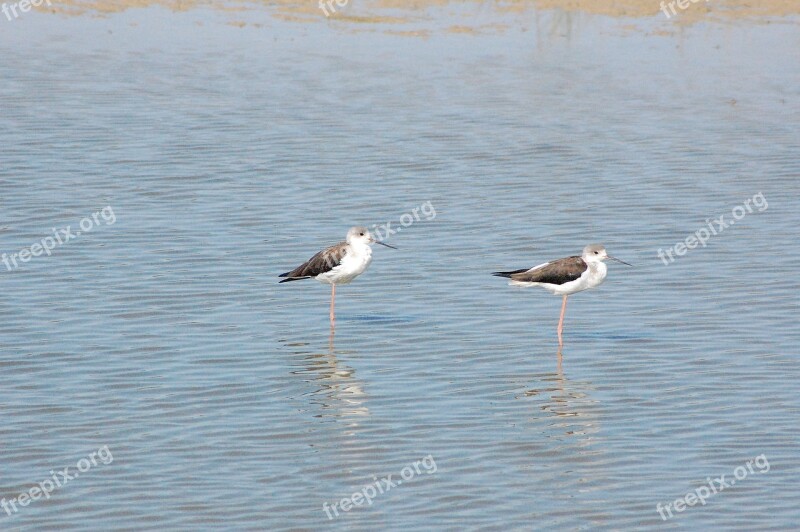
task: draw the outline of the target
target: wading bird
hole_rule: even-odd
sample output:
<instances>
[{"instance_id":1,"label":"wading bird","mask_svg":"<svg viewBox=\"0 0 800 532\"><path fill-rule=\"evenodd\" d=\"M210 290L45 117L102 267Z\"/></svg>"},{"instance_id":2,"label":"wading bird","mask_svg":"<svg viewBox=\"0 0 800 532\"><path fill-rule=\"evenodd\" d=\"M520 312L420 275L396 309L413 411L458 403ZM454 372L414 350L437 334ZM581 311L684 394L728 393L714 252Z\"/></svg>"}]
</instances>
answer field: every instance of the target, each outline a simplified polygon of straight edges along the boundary
<instances>
[{"instance_id":1,"label":"wading bird","mask_svg":"<svg viewBox=\"0 0 800 532\"><path fill-rule=\"evenodd\" d=\"M376 243L394 249L398 249L375 239L365 227L353 227L347 233L346 240L320 251L307 261L290 272L283 273L278 277L285 277L280 283L312 278L332 286L332 291L330 309L330 318L331 326L335 326L335 291L336 285L349 283L366 270L372 259L372 250L369 244Z\"/></svg>"},{"instance_id":2,"label":"wading bird","mask_svg":"<svg viewBox=\"0 0 800 532\"><path fill-rule=\"evenodd\" d=\"M603 260L609 259L631 266L633 265L608 255L603 245L593 244L585 247L581 256L572 256L544 263L532 268L506 272L494 272L493 275L511 279L508 284L518 286L541 286L554 294L564 296L558 328L559 347L563 345L562 336L563 324L567 301L567 296L585 290L597 287L603 282L607 274L607 267Z\"/></svg>"}]
</instances>

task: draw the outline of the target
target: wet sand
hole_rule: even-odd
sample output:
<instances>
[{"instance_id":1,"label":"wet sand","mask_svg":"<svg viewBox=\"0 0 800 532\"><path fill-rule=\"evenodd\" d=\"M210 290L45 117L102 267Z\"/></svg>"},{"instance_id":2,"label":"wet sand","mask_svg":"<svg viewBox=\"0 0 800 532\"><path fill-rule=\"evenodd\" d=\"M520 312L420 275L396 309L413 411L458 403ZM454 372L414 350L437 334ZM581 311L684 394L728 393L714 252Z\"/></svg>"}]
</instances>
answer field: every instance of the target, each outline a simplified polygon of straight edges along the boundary
<instances>
[{"instance_id":1,"label":"wet sand","mask_svg":"<svg viewBox=\"0 0 800 532\"><path fill-rule=\"evenodd\" d=\"M389 0L348 1L341 7L334 1L332 5L334 12L327 17L315 1L299 2L295 0L271 0L267 2L230 2L198 0L60 0L44 10L75 15L98 15L120 12L135 8L159 6L175 11L184 11L207 6L225 10L269 9L275 18L298 22L334 21L341 23L386 25L411 23L425 17L430 9L478 9L503 16L534 10L555 10L574 13L586 13L621 18L641 19L655 16L661 21L680 24L689 24L706 20L750 20L758 22L769 22L775 19L800 14L800 2L793 0L739 0L686 2L685 10L675 5L676 15L668 9L669 18L662 12L661 3L655 0L549 0L515 1L499 3L465 2L442 0L413 1ZM481 24L460 21L446 31L473 33Z\"/></svg>"}]
</instances>

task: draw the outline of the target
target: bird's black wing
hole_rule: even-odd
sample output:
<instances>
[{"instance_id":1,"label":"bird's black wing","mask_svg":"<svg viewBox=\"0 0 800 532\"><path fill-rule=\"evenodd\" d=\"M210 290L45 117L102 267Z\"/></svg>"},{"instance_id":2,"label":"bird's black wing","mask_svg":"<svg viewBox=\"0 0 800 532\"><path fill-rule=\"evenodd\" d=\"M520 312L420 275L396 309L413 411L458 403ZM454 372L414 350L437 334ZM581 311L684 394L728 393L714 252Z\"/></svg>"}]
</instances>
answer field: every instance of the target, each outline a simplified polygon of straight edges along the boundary
<instances>
[{"instance_id":1,"label":"bird's black wing","mask_svg":"<svg viewBox=\"0 0 800 532\"><path fill-rule=\"evenodd\" d=\"M548 284L561 285L577 279L585 272L588 266L579 255L550 262L527 270L526 269L507 272L496 272L492 275L510 278L514 281L536 283L544 283Z\"/></svg>"},{"instance_id":2,"label":"bird's black wing","mask_svg":"<svg viewBox=\"0 0 800 532\"><path fill-rule=\"evenodd\" d=\"M328 272L340 264L346 254L347 246L346 242L341 242L317 253L310 259L290 272L283 273L278 277L287 277L281 281L281 283L315 277L320 274Z\"/></svg>"}]
</instances>

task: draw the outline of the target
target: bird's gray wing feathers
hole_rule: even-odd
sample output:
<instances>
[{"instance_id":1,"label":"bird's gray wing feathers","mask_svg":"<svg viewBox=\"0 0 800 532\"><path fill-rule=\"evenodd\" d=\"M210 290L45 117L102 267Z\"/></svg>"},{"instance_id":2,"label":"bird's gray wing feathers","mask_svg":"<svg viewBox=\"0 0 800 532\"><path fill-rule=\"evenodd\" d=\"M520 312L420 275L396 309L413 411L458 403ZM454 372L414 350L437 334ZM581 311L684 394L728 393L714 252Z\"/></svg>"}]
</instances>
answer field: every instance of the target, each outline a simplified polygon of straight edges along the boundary
<instances>
[{"instance_id":1,"label":"bird's gray wing feathers","mask_svg":"<svg viewBox=\"0 0 800 532\"><path fill-rule=\"evenodd\" d=\"M279 277L287 277L282 282L297 280L314 277L321 274L329 272L334 268L339 265L346 254L347 246L347 242L340 242L321 251L316 254L310 259L293 270L280 275Z\"/></svg>"},{"instance_id":2,"label":"bird's gray wing feathers","mask_svg":"<svg viewBox=\"0 0 800 532\"><path fill-rule=\"evenodd\" d=\"M576 256L556 260L528 270L519 270L508 272L496 272L494 275L510 278L514 281L530 283L542 283L560 285L573 281L581 277L588 267L581 257Z\"/></svg>"}]
</instances>

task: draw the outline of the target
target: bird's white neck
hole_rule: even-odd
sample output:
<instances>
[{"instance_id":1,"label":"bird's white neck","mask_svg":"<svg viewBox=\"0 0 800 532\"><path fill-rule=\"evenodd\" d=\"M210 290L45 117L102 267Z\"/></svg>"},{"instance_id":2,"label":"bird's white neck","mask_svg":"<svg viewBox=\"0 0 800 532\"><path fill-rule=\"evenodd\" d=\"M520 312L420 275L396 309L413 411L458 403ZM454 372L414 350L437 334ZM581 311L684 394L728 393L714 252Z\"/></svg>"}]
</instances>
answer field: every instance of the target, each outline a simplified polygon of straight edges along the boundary
<instances>
[{"instance_id":1,"label":"bird's white neck","mask_svg":"<svg viewBox=\"0 0 800 532\"><path fill-rule=\"evenodd\" d=\"M354 255L361 257L371 257L372 251L372 247L368 244L358 242L360 243L351 243L350 247Z\"/></svg>"},{"instance_id":2,"label":"bird's white neck","mask_svg":"<svg viewBox=\"0 0 800 532\"><path fill-rule=\"evenodd\" d=\"M588 262L588 266L590 271L590 286L595 286L602 282L605 278L607 274L607 266L603 261L599 261Z\"/></svg>"}]
</instances>

